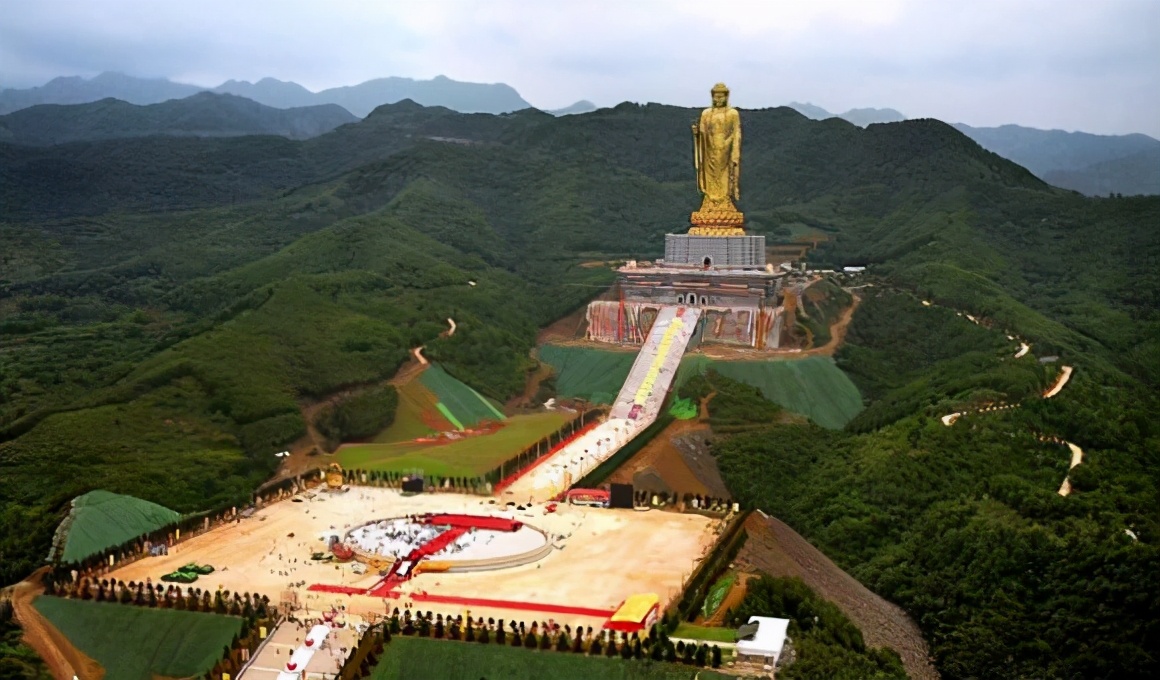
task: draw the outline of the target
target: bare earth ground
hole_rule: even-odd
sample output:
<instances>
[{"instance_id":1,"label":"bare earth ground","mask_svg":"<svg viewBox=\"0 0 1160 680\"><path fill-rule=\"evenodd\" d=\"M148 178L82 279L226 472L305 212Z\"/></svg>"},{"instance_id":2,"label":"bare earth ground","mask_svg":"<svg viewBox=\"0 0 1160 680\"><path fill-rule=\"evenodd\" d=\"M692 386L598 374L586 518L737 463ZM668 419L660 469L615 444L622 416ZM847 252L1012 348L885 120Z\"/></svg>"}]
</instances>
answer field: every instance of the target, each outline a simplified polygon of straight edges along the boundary
<instances>
[{"instance_id":1,"label":"bare earth ground","mask_svg":"<svg viewBox=\"0 0 1160 680\"><path fill-rule=\"evenodd\" d=\"M541 505L525 511L511 511L482 497L452 494L425 494L408 498L391 489L357 487L343 494L320 494L304 502L283 501L259 510L253 517L218 528L180 544L167 555L138 561L112 572L109 577L127 581L158 577L190 562L211 564L217 571L198 580L196 587L262 593L279 603L285 590L297 590L299 601L315 612L333 605L345 606L350 613L362 616L402 605L400 601L306 591L314 583L371 588L379 579L372 573L356 576L349 566L312 562L309 554L325 549L321 534L332 527L341 529L374 520L436 511L511 516L547 532L561 549L534 563L509 569L468 573L421 574L403 586L404 596L412 592L606 609L613 609L631 593L656 592L664 604L677 595L686 577L709 549L720 530L720 522L699 515L581 508L561 505L555 514L545 514ZM543 621L552 615L516 609L473 608L472 615ZM448 614L462 614L462 606L416 602L416 608ZM557 620L600 626L604 616L556 615Z\"/></svg>"},{"instance_id":2,"label":"bare earth ground","mask_svg":"<svg viewBox=\"0 0 1160 680\"><path fill-rule=\"evenodd\" d=\"M728 497L729 493L721 477L715 461L702 442L711 435L710 427L698 420L677 420L672 423L639 452L615 471L609 480L615 483L632 483L634 476L639 472L652 469L674 492L698 494L721 498Z\"/></svg>"},{"instance_id":3,"label":"bare earth ground","mask_svg":"<svg viewBox=\"0 0 1160 680\"><path fill-rule=\"evenodd\" d=\"M867 644L874 647L890 647L900 654L907 674L916 680L937 680L940 676L932 664L927 646L917 626L901 608L876 595L836 565L820 551L780 520L755 513L746 520L747 541L737 559L739 568L751 571L761 571L776 577L799 577L820 596L836 604L861 630Z\"/></svg>"},{"instance_id":4,"label":"bare earth ground","mask_svg":"<svg viewBox=\"0 0 1160 680\"><path fill-rule=\"evenodd\" d=\"M35 650L58 680L71 680L75 677L81 680L101 680L105 673L103 668L95 661L76 649L68 639L35 609L31 602L44 591L40 581L43 568L14 586L12 601L16 619L23 628L23 641Z\"/></svg>"}]
</instances>

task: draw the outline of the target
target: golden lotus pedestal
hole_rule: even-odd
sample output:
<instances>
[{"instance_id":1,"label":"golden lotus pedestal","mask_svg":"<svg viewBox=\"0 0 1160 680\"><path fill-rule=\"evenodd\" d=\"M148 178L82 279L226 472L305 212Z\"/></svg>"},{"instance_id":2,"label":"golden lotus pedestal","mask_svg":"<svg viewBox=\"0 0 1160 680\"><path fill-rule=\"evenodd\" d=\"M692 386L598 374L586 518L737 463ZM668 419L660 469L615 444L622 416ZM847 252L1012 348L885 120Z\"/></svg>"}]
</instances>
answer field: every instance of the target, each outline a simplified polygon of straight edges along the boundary
<instances>
[{"instance_id":1,"label":"golden lotus pedestal","mask_svg":"<svg viewBox=\"0 0 1160 680\"><path fill-rule=\"evenodd\" d=\"M691 227L687 234L701 236L744 236L744 215L738 211L713 210L715 211L697 211L692 213L690 217Z\"/></svg>"}]
</instances>

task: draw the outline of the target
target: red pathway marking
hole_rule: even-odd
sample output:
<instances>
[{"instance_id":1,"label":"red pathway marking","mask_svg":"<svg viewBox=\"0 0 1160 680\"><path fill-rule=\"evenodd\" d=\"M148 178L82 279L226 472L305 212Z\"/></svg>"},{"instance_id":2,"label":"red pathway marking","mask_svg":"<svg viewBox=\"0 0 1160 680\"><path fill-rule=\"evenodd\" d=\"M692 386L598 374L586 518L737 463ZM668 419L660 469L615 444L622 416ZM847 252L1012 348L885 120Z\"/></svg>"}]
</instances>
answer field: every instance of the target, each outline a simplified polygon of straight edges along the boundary
<instances>
[{"instance_id":1,"label":"red pathway marking","mask_svg":"<svg viewBox=\"0 0 1160 680\"><path fill-rule=\"evenodd\" d=\"M583 427L575 432L567 438L561 441L548 452L537 459L529 466L508 476L496 484L493 488L493 493L497 495L520 479L522 477L535 469L565 447L597 426L600 421L593 421Z\"/></svg>"},{"instance_id":2,"label":"red pathway marking","mask_svg":"<svg viewBox=\"0 0 1160 680\"><path fill-rule=\"evenodd\" d=\"M468 529L463 527L454 527L441 533L415 550L410 557L411 561L416 562L423 558L437 553L453 543L457 539L468 532Z\"/></svg>"},{"instance_id":3,"label":"red pathway marking","mask_svg":"<svg viewBox=\"0 0 1160 680\"><path fill-rule=\"evenodd\" d=\"M604 618L610 617L616 610L610 609L599 609L542 603L537 603L464 597L423 593L415 593L410 596L412 600L419 602L426 602L521 610L560 614L568 614Z\"/></svg>"}]
</instances>

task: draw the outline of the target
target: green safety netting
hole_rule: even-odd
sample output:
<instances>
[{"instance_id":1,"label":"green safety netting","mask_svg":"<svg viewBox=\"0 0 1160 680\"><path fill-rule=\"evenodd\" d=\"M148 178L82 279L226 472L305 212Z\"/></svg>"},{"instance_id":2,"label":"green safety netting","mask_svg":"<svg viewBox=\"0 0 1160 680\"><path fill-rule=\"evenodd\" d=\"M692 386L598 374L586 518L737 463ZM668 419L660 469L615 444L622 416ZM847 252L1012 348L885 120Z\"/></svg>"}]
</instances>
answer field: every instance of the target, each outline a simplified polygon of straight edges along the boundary
<instances>
[{"instance_id":1,"label":"green safety netting","mask_svg":"<svg viewBox=\"0 0 1160 680\"><path fill-rule=\"evenodd\" d=\"M559 397L584 399L593 403L612 404L628 375L636 356L636 352L610 351L588 348L545 345L539 348L539 359L553 368L556 374L556 392Z\"/></svg>"},{"instance_id":2,"label":"green safety netting","mask_svg":"<svg viewBox=\"0 0 1160 680\"><path fill-rule=\"evenodd\" d=\"M117 546L154 530L176 523L180 519L180 514L163 506L134 497L101 490L96 490L75 498L72 503L72 509L62 524L63 546L59 559L66 563L79 561L104 549Z\"/></svg>"},{"instance_id":3,"label":"green safety netting","mask_svg":"<svg viewBox=\"0 0 1160 680\"><path fill-rule=\"evenodd\" d=\"M487 399L465 384L449 374L439 365L433 364L420 375L420 382L437 396L439 409L448 420L459 427L471 427L483 420L505 420L503 413Z\"/></svg>"}]
</instances>

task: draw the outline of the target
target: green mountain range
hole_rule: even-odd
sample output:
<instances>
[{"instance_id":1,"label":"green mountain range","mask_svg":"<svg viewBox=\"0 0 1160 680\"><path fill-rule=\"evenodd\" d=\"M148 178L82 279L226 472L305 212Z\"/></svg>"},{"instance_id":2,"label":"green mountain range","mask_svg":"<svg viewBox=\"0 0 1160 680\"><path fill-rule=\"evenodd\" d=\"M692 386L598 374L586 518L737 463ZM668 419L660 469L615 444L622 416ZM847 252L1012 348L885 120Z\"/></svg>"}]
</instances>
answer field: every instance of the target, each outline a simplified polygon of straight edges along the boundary
<instances>
[{"instance_id":1,"label":"green mountain range","mask_svg":"<svg viewBox=\"0 0 1160 680\"><path fill-rule=\"evenodd\" d=\"M318 136L359 119L335 104L282 109L266 106L238 96L202 92L183 99L173 99L162 103L140 106L113 99L104 99L94 103L71 105L38 105L0 116L0 140L11 143L44 146L71 142L158 135L177 136L224 137L254 135L274 135L295 139L306 139Z\"/></svg>"},{"instance_id":2,"label":"green mountain range","mask_svg":"<svg viewBox=\"0 0 1160 680\"><path fill-rule=\"evenodd\" d=\"M465 114L405 101L376 108L363 120L304 141L271 136L106 139L38 147L0 143L0 579L17 581L42 562L70 499L95 488L132 495L184 513L241 501L274 469L273 452L303 433L300 403L390 377L415 345L481 394L502 401L522 391L538 329L586 303L613 281L609 269L578 266L585 261L660 255L665 232L683 231L697 202L687 140L694 109L632 104L559 118L532 109L503 115ZM843 432L790 424L725 439L717 455L734 496L782 516L857 577L916 616L944 677L1150 677L1157 668L1160 585L1156 584L1160 361L1160 197L1090 198L1059 190L937 120L915 120L860 128L840 120L813 121L788 108L742 112L746 136L739 203L753 231L777 244L806 231L827 237L808 257L816 266L868 265L868 287L837 361L869 400ZM1038 399L1054 370L1030 357L1016 360L1011 334L1077 370L1059 398ZM989 401L1024 402L1024 407L945 428L937 416ZM1076 442L1089 451L1067 499L1054 492L1067 472L1066 451L1050 437ZM439 337L449 316L459 324L454 337ZM976 327L955 311L985 320Z\"/></svg>"}]
</instances>

